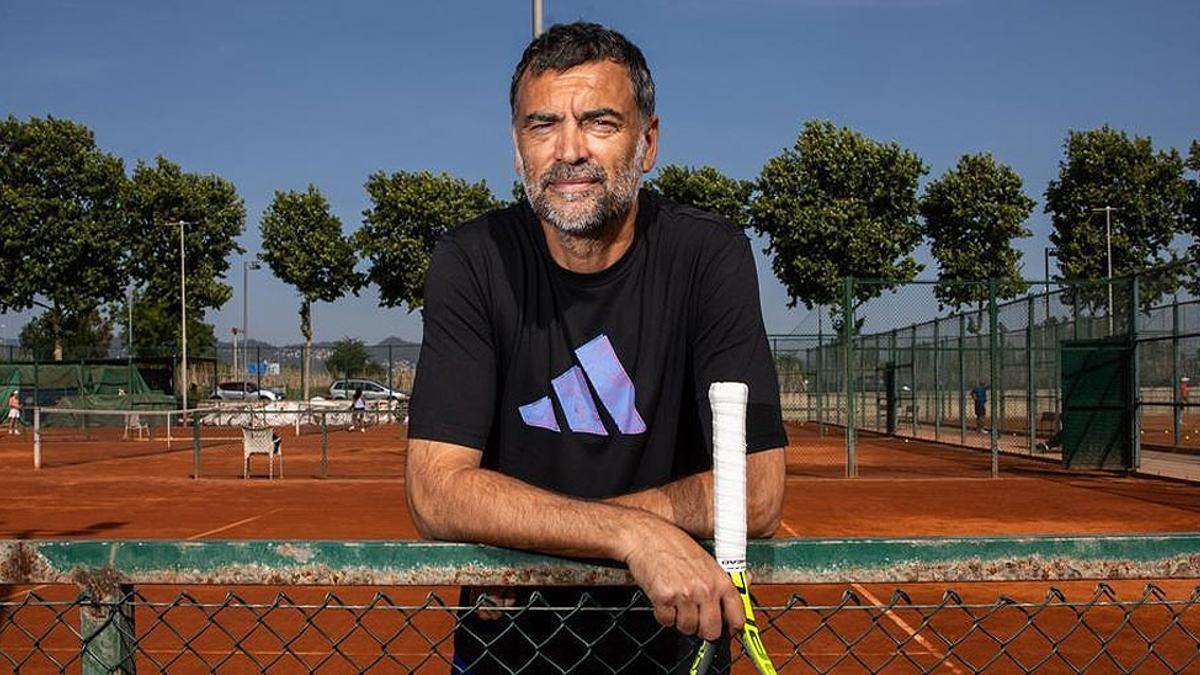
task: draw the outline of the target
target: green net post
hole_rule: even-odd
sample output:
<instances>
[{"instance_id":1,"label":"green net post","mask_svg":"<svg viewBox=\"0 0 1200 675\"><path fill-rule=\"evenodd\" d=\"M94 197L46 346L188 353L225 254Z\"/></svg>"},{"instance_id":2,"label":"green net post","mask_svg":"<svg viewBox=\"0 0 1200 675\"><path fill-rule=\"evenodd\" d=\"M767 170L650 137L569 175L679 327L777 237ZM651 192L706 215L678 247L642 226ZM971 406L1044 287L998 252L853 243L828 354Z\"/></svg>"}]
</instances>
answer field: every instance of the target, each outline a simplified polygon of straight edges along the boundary
<instances>
[{"instance_id":1,"label":"green net post","mask_svg":"<svg viewBox=\"0 0 1200 675\"><path fill-rule=\"evenodd\" d=\"M991 474L993 478L998 477L998 432L997 419L999 412L999 395L996 390L999 380L1001 351L999 343L998 322L998 310L996 298L997 291L995 279L989 279L988 284L989 344L989 359L990 373L989 377L993 392L991 399L989 444L991 459Z\"/></svg>"},{"instance_id":2,"label":"green net post","mask_svg":"<svg viewBox=\"0 0 1200 675\"><path fill-rule=\"evenodd\" d=\"M824 389L822 380L824 367L823 358L824 349L823 320L823 307L818 305L818 343L816 353L816 373L814 379L816 390L816 413L819 437L824 437L824 421L823 417L824 405Z\"/></svg>"},{"instance_id":3,"label":"green net post","mask_svg":"<svg viewBox=\"0 0 1200 675\"><path fill-rule=\"evenodd\" d=\"M1035 449L1036 440L1037 408L1034 351L1034 327L1036 319L1035 312L1035 298L1031 295L1027 300L1027 323L1025 341L1026 369L1027 377L1026 411L1027 423L1027 450L1031 455Z\"/></svg>"},{"instance_id":4,"label":"green net post","mask_svg":"<svg viewBox=\"0 0 1200 675\"><path fill-rule=\"evenodd\" d=\"M967 411L966 400L967 396L966 381L966 315L959 312L958 319L958 400L960 444L966 446L967 418Z\"/></svg>"},{"instance_id":5,"label":"green net post","mask_svg":"<svg viewBox=\"0 0 1200 675\"><path fill-rule=\"evenodd\" d=\"M327 478L328 468L328 437L327 416L325 412L320 412L320 476L322 479Z\"/></svg>"},{"instance_id":6,"label":"green net post","mask_svg":"<svg viewBox=\"0 0 1200 675\"><path fill-rule=\"evenodd\" d=\"M1140 467L1141 437L1140 403L1139 343L1138 338L1138 308L1140 300L1139 277L1135 275L1130 278L1128 305L1128 321L1129 343L1131 351L1130 362L1130 409L1126 411L1131 420L1130 428L1131 470L1136 470Z\"/></svg>"},{"instance_id":7,"label":"green net post","mask_svg":"<svg viewBox=\"0 0 1200 675\"><path fill-rule=\"evenodd\" d=\"M940 361L940 320L936 318L933 322L933 377L934 441L940 441L940 431L942 408Z\"/></svg>"},{"instance_id":8,"label":"green net post","mask_svg":"<svg viewBox=\"0 0 1200 675\"><path fill-rule=\"evenodd\" d=\"M855 416L854 347L854 326L855 322L853 302L854 292L854 277L847 277L843 282L843 324L842 329L845 354L845 367L846 379L845 383L847 415L846 434L846 444L847 460L846 473L847 477L857 477L858 473L855 432L856 420Z\"/></svg>"},{"instance_id":9,"label":"green net post","mask_svg":"<svg viewBox=\"0 0 1200 675\"><path fill-rule=\"evenodd\" d=\"M132 594L132 586L118 585L112 597L92 598L93 602L85 605L80 609L81 669L82 675L133 675L136 671L134 657L136 642L133 607L128 601Z\"/></svg>"},{"instance_id":10,"label":"green net post","mask_svg":"<svg viewBox=\"0 0 1200 675\"><path fill-rule=\"evenodd\" d=\"M201 440L200 431L200 417L199 413L191 413L192 442L194 478L200 478L200 473Z\"/></svg>"},{"instance_id":11,"label":"green net post","mask_svg":"<svg viewBox=\"0 0 1200 675\"><path fill-rule=\"evenodd\" d=\"M1178 295L1175 295L1172 306L1171 344L1172 348L1172 367L1171 384L1174 416L1173 414L1173 448L1180 447L1182 419L1185 413L1181 393L1180 355L1179 323L1180 319Z\"/></svg>"}]
</instances>

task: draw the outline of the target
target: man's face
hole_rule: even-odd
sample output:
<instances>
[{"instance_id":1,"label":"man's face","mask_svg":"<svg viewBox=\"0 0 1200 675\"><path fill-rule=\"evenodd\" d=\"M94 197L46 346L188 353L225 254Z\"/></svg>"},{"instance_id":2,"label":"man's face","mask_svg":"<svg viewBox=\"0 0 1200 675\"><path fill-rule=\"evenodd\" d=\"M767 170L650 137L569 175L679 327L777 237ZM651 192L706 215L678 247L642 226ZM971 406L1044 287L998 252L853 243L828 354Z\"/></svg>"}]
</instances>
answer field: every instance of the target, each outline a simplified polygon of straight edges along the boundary
<instances>
[{"instance_id":1,"label":"man's face","mask_svg":"<svg viewBox=\"0 0 1200 675\"><path fill-rule=\"evenodd\" d=\"M524 75L518 89L514 127L517 169L535 213L564 234L595 237L621 221L627 214L636 197L640 175L652 169L657 153L658 119L642 120L635 101L632 85L625 67L609 61L584 64L564 71L549 71L536 75Z\"/></svg>"}]
</instances>

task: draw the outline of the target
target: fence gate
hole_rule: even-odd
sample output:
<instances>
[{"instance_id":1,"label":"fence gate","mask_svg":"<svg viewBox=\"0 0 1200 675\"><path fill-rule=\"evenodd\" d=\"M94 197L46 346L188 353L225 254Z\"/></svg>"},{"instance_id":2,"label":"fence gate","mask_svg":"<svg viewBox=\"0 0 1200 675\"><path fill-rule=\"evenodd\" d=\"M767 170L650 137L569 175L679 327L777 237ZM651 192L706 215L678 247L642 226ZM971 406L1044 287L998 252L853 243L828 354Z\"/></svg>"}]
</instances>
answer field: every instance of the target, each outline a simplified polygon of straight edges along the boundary
<instances>
[{"instance_id":1,"label":"fence gate","mask_svg":"<svg viewBox=\"0 0 1200 675\"><path fill-rule=\"evenodd\" d=\"M1102 339L1098 340L1068 340L1060 343L1061 380L1063 392L1062 415L1062 441L1063 465L1069 468L1125 470L1133 469L1132 430L1134 407L1130 382L1133 372L1133 350L1126 339Z\"/></svg>"}]
</instances>

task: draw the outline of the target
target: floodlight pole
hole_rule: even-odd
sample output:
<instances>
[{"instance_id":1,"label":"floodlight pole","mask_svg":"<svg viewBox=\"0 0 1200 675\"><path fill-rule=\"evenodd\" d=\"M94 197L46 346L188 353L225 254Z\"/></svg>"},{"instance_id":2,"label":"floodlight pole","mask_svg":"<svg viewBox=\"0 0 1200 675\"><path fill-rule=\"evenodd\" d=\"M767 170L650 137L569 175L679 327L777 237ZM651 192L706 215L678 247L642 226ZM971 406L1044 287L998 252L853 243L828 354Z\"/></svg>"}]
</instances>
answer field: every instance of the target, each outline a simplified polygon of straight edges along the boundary
<instances>
[{"instance_id":1,"label":"floodlight pole","mask_svg":"<svg viewBox=\"0 0 1200 675\"><path fill-rule=\"evenodd\" d=\"M182 411L188 410L188 376L187 353L186 310L186 284L185 263L184 230L185 225L193 224L180 220L167 225L178 225L179 231L180 273L181 303L181 332L182 404Z\"/></svg>"},{"instance_id":2,"label":"floodlight pole","mask_svg":"<svg viewBox=\"0 0 1200 675\"><path fill-rule=\"evenodd\" d=\"M1093 213L1103 211L1106 215L1106 234L1108 293L1108 311L1109 337L1111 337L1113 332L1113 294L1112 285L1113 271L1112 267L1111 222L1111 212L1120 210L1119 208L1108 206L1090 209Z\"/></svg>"},{"instance_id":3,"label":"floodlight pole","mask_svg":"<svg viewBox=\"0 0 1200 675\"><path fill-rule=\"evenodd\" d=\"M531 0L532 29L533 39L539 37L543 31L543 0Z\"/></svg>"},{"instance_id":4,"label":"floodlight pole","mask_svg":"<svg viewBox=\"0 0 1200 675\"><path fill-rule=\"evenodd\" d=\"M241 330L242 334L243 353L243 365L248 368L248 303L248 271L261 269L261 265L258 261L252 260L243 262L243 318Z\"/></svg>"}]
</instances>

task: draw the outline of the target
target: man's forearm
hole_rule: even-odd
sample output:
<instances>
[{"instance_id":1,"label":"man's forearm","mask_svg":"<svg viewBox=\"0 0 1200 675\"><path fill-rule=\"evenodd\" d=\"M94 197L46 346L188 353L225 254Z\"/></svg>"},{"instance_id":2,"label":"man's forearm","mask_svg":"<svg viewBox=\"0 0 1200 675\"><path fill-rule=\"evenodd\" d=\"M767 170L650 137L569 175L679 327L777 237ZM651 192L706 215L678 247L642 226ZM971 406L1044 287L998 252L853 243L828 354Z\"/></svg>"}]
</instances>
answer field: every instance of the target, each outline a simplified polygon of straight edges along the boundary
<instances>
[{"instance_id":1,"label":"man's forearm","mask_svg":"<svg viewBox=\"0 0 1200 675\"><path fill-rule=\"evenodd\" d=\"M646 511L672 523L695 537L708 538L713 536L714 523L713 506L713 479L711 470L675 480L665 485L611 498L605 502ZM780 517L785 470L784 449L774 449L752 454L747 457L748 532L752 536L770 536L777 528Z\"/></svg>"},{"instance_id":2,"label":"man's forearm","mask_svg":"<svg viewBox=\"0 0 1200 675\"><path fill-rule=\"evenodd\" d=\"M517 479L475 466L446 465L446 452L436 452L417 444L409 450L407 492L414 519L423 536L440 539L481 543L575 557L603 558L624 561L639 534L656 525L667 526L666 522L645 511L616 504L570 498L532 486Z\"/></svg>"}]
</instances>

